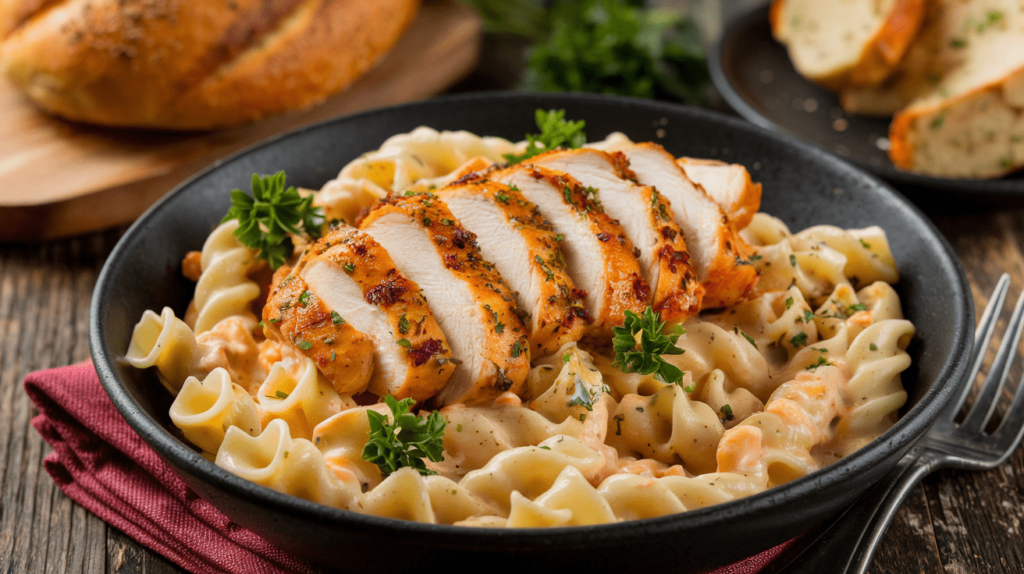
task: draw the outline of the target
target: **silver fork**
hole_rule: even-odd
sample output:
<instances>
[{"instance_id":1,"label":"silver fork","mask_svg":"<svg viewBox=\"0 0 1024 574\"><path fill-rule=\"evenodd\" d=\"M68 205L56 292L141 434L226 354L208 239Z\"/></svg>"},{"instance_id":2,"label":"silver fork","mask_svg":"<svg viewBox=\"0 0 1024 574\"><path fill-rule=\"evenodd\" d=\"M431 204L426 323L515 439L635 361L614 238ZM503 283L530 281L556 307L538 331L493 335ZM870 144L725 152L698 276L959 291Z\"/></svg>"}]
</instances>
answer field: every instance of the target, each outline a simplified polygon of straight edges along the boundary
<instances>
[{"instance_id":1,"label":"silver fork","mask_svg":"<svg viewBox=\"0 0 1024 574\"><path fill-rule=\"evenodd\" d=\"M1024 379L1018 385L1013 399L998 427L989 435L985 430L1003 392L1024 326L1024 292L1018 299L998 352L987 376L963 421L956 424L957 415L965 404L982 365L1008 291L1009 275L1003 274L980 320L971 357L970 370L960 394L938 416L935 423L920 440L883 479L842 516L834 521L800 556L782 570L788 574L809 573L865 574L886 529L897 510L913 489L926 475L943 468L982 470L995 468L1011 455L1024 436Z\"/></svg>"}]
</instances>

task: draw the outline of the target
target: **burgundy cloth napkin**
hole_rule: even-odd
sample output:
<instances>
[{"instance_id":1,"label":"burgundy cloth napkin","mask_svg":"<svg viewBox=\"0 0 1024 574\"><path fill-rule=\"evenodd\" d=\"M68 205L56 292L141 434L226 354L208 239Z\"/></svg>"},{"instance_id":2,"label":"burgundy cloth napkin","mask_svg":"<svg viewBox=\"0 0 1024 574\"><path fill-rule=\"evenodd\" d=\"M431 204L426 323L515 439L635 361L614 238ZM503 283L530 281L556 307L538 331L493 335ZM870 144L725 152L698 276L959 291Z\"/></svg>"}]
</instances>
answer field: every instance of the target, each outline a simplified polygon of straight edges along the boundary
<instances>
[{"instance_id":1,"label":"burgundy cloth napkin","mask_svg":"<svg viewBox=\"0 0 1024 574\"><path fill-rule=\"evenodd\" d=\"M32 373L25 380L25 390L39 412L31 423L54 450L44 460L44 468L66 495L140 543L195 574L270 574L313 573L318 570L302 560L279 549L254 533L236 524L190 490L129 426L117 411L102 388L92 364L88 362L65 367ZM713 574L756 574L787 548L793 540L717 571Z\"/></svg>"}]
</instances>

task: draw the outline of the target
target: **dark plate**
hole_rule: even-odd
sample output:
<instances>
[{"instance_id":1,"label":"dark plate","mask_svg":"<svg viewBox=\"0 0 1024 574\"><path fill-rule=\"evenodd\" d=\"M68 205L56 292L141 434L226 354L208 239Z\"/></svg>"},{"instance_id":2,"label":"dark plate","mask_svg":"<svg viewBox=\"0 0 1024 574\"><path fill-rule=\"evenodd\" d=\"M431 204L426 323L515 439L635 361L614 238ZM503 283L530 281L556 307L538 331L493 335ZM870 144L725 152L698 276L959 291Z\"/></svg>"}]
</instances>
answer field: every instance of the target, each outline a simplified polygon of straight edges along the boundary
<instances>
[{"instance_id":1,"label":"dark plate","mask_svg":"<svg viewBox=\"0 0 1024 574\"><path fill-rule=\"evenodd\" d=\"M716 47L709 52L708 65L715 87L735 111L754 124L794 135L841 157L887 180L913 195L916 201L921 193L938 191L958 197L979 198L1000 201L1024 201L1024 176L1021 172L996 180L942 179L902 172L895 168L884 149L888 142L889 119L847 115L840 107L836 95L806 80L794 68L785 48L773 39L769 24L767 6L762 6L728 24Z\"/></svg>"},{"instance_id":2,"label":"dark plate","mask_svg":"<svg viewBox=\"0 0 1024 574\"><path fill-rule=\"evenodd\" d=\"M147 212L128 230L109 258L98 280L91 310L90 342L95 365L107 392L127 421L171 466L191 488L238 523L302 557L354 571L389 572L442 566L510 570L524 559L547 568L625 572L665 568L698 571L737 560L787 540L841 510L883 475L926 429L963 374L972 342L973 310L966 279L950 247L917 209L876 179L811 146L712 112L650 101L587 95L536 95L516 93L450 97L345 117L287 134L231 157L183 184ZM919 328L910 350L914 366L903 376L910 398L901 420L877 441L824 470L748 499L658 519L592 527L533 530L466 529L383 519L325 507L260 487L227 473L194 452L169 431L169 396L152 372L134 370L122 361L134 327L144 310L170 305L181 315L192 296L193 285L181 277L180 262L186 251L198 249L229 205L228 189L247 188L252 173L286 170L291 184L317 189L352 159L392 136L422 125L518 139L535 128L533 119L536 108L565 108L569 118L587 120L587 132L594 140L619 129L637 141L658 140L672 153L744 163L764 186L763 210L780 217L795 231L818 223L850 227L881 226L888 234L902 277L897 287L909 319Z\"/></svg>"}]
</instances>

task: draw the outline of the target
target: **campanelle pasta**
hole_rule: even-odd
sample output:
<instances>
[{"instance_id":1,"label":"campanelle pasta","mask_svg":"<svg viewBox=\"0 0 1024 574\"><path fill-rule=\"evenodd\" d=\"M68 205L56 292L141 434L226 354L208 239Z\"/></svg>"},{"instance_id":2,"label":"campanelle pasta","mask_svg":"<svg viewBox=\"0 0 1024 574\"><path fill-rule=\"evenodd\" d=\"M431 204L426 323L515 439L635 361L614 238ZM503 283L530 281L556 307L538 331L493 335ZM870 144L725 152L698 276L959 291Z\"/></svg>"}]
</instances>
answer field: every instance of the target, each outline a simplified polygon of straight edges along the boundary
<instances>
[{"instance_id":1,"label":"campanelle pasta","mask_svg":"<svg viewBox=\"0 0 1024 574\"><path fill-rule=\"evenodd\" d=\"M368 412L394 416L375 396L339 394L298 342L264 339L253 302L265 300L269 279L255 253L234 238L237 221L218 225L199 253L200 272L194 300L183 320L167 307L159 315L147 310L135 330L126 358L136 368L152 368L174 398L170 418L188 440L224 469L269 488L337 508L397 519L475 527L545 527L587 525L648 518L690 510L749 496L811 473L851 453L888 430L906 399L899 375L911 364L906 349L915 332L891 286L899 277L884 231L876 227L856 231L818 225L794 234L779 220L758 212L740 234L755 254L739 264L754 266L759 277L739 304L676 320L685 330L675 343L683 352L663 359L684 372L681 382L669 384L651 375L622 372L599 341L568 342L552 355L532 358L531 367L517 394L507 391L484 403L435 405L445 423L443 461L426 461L429 476L407 466L387 475L361 455L371 430ZM316 195L315 203L324 207L328 219L352 221L373 202L409 188L443 185L459 174L502 162L502 154L522 152L524 144L422 128L390 139L380 149L354 161ZM624 149L633 144L619 134L595 148Z\"/></svg>"}]
</instances>

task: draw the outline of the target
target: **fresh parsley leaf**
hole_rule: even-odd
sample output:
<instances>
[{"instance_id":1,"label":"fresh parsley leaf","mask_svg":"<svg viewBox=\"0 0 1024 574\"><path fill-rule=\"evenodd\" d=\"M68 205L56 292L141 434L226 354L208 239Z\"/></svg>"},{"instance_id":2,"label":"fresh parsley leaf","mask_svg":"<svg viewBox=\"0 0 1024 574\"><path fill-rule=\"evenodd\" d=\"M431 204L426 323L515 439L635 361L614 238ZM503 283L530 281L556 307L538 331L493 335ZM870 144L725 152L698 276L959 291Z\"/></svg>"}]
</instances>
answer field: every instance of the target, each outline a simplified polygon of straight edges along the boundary
<instances>
[{"instance_id":1,"label":"fresh parsley leaf","mask_svg":"<svg viewBox=\"0 0 1024 574\"><path fill-rule=\"evenodd\" d=\"M730 405L725 404L721 406L721 411L725 416L725 420L733 420L734 414Z\"/></svg>"},{"instance_id":2,"label":"fresh parsley leaf","mask_svg":"<svg viewBox=\"0 0 1024 574\"><path fill-rule=\"evenodd\" d=\"M389 422L387 416L372 410L367 410L370 428L369 439L362 450L362 458L378 466L385 477L403 467L412 467L422 475L436 474L426 468L424 458L437 462L443 461L443 439L446 421L436 410L427 417L422 418L410 412L411 407L416 402L410 398L399 400L388 394L384 399L386 404L392 413L393 422Z\"/></svg>"},{"instance_id":3,"label":"fresh parsley leaf","mask_svg":"<svg viewBox=\"0 0 1024 574\"><path fill-rule=\"evenodd\" d=\"M740 331L739 333L752 345L753 345L755 349L759 349L756 342L752 337L748 335L744 332Z\"/></svg>"},{"instance_id":4,"label":"fresh parsley leaf","mask_svg":"<svg viewBox=\"0 0 1024 574\"><path fill-rule=\"evenodd\" d=\"M576 149L586 143L586 134L582 131L586 123L582 120L573 122L564 120L565 110L552 110L546 111L539 109L535 113L535 119L537 126L540 130L540 134L526 134L527 148L523 154L505 154L504 158L511 164L519 163L549 150L565 147Z\"/></svg>"},{"instance_id":5,"label":"fresh parsley leaf","mask_svg":"<svg viewBox=\"0 0 1024 574\"><path fill-rule=\"evenodd\" d=\"M320 237L320 229L324 219L322 208L312 206L313 196L301 197L295 187L285 187L285 172L281 171L273 175L263 176L252 174L251 195L237 189L231 191L232 206L222 220L223 223L236 218L240 224L233 234L245 245L259 251L257 256L267 260L272 270L280 267L291 254L292 246L289 234L302 235L314 240Z\"/></svg>"},{"instance_id":6,"label":"fresh parsley leaf","mask_svg":"<svg viewBox=\"0 0 1024 574\"><path fill-rule=\"evenodd\" d=\"M833 363L829 362L824 356L819 356L816 362L805 367L805 370L812 371L816 370L818 367L827 366L833 366Z\"/></svg>"},{"instance_id":7,"label":"fresh parsley leaf","mask_svg":"<svg viewBox=\"0 0 1024 574\"><path fill-rule=\"evenodd\" d=\"M678 326L669 334L662 333L665 323L660 321L660 316L649 306L643 313L639 316L631 311L625 311L625 319L622 327L613 327L613 338L612 343L615 356L613 364L625 373L637 372L644 375L653 374L658 380L670 384L674 383L681 384L683 371L662 359L663 355L681 355L683 350L674 345L685 330Z\"/></svg>"},{"instance_id":8,"label":"fresh parsley leaf","mask_svg":"<svg viewBox=\"0 0 1024 574\"><path fill-rule=\"evenodd\" d=\"M589 411L593 411L593 405L595 401L595 397L590 393L579 376L574 374L574 386L573 391L567 402L567 406L570 407L577 405L582 406Z\"/></svg>"}]
</instances>

